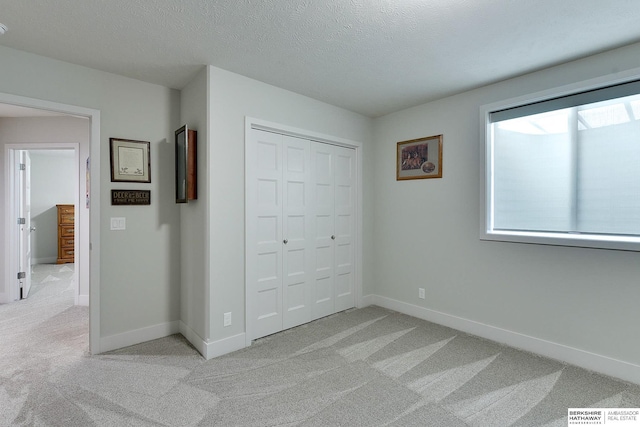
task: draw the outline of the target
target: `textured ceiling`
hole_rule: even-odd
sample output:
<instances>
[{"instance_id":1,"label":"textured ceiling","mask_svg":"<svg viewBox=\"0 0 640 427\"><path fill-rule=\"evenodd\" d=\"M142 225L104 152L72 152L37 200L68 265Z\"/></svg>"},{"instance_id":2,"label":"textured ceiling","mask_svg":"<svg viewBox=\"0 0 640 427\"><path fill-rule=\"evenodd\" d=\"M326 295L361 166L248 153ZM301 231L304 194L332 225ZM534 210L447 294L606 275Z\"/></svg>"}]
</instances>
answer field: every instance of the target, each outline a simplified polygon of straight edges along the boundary
<instances>
[{"instance_id":1,"label":"textured ceiling","mask_svg":"<svg viewBox=\"0 0 640 427\"><path fill-rule=\"evenodd\" d=\"M617 47L640 41L640 3L636 0L231 0L55 0L0 0L0 21L10 29L0 40L2 45L178 89L182 88L204 64L209 64L373 117L392 112L476 87Z\"/></svg>"}]
</instances>

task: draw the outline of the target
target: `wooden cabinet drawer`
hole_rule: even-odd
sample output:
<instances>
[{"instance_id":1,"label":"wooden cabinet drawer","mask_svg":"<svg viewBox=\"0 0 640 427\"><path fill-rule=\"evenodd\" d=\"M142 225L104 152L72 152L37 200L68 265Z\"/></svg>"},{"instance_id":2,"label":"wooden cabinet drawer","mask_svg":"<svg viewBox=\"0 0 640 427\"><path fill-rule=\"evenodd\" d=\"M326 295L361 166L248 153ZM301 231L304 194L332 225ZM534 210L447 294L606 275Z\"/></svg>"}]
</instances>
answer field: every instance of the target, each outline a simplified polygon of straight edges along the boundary
<instances>
[{"instance_id":1,"label":"wooden cabinet drawer","mask_svg":"<svg viewBox=\"0 0 640 427\"><path fill-rule=\"evenodd\" d=\"M74 237L74 227L72 226L60 226L59 229L59 238L69 238L73 239Z\"/></svg>"},{"instance_id":2,"label":"wooden cabinet drawer","mask_svg":"<svg viewBox=\"0 0 640 427\"><path fill-rule=\"evenodd\" d=\"M73 237L69 238L67 237L64 237L60 238L60 246L63 248L73 248L74 246L74 239Z\"/></svg>"},{"instance_id":3,"label":"wooden cabinet drawer","mask_svg":"<svg viewBox=\"0 0 640 427\"><path fill-rule=\"evenodd\" d=\"M72 213L70 214L61 214L59 219L59 223L62 224L74 224L74 214Z\"/></svg>"},{"instance_id":4,"label":"wooden cabinet drawer","mask_svg":"<svg viewBox=\"0 0 640 427\"><path fill-rule=\"evenodd\" d=\"M60 258L73 260L74 256L74 249L73 247L71 248L61 248L60 250L61 254Z\"/></svg>"},{"instance_id":5,"label":"wooden cabinet drawer","mask_svg":"<svg viewBox=\"0 0 640 427\"><path fill-rule=\"evenodd\" d=\"M69 214L73 217L74 211L74 207L72 204L71 206L59 205L58 207L58 211L60 215Z\"/></svg>"}]
</instances>

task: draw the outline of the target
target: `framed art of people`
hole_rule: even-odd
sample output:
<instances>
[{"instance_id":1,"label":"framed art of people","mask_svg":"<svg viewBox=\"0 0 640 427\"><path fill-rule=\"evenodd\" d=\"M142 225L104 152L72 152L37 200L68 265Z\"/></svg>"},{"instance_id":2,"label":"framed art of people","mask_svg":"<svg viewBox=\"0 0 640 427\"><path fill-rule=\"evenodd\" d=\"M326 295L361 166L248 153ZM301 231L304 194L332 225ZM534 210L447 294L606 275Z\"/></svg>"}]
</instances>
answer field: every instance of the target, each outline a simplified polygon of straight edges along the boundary
<instances>
[{"instance_id":1,"label":"framed art of people","mask_svg":"<svg viewBox=\"0 0 640 427\"><path fill-rule=\"evenodd\" d=\"M397 166L396 180L403 180L433 178L442 178L442 158L443 134L410 140L397 142Z\"/></svg>"}]
</instances>

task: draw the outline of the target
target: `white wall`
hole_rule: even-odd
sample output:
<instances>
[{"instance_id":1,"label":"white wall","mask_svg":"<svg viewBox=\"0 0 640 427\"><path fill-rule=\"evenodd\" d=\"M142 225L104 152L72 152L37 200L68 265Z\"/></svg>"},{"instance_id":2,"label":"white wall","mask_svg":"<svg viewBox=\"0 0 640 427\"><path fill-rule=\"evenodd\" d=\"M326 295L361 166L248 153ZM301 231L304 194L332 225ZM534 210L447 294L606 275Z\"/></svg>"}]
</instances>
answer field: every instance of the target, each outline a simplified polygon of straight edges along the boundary
<instances>
[{"instance_id":1,"label":"white wall","mask_svg":"<svg viewBox=\"0 0 640 427\"><path fill-rule=\"evenodd\" d=\"M182 334L202 353L206 352L203 345L208 336L208 275L209 267L207 261L209 235L208 231L209 215L208 173L209 169L207 162L208 156L208 93L207 86L209 80L206 66L181 92L181 124L186 124L189 129L197 130L197 200L180 205L181 237L181 307L180 314Z\"/></svg>"},{"instance_id":2,"label":"white wall","mask_svg":"<svg viewBox=\"0 0 640 427\"><path fill-rule=\"evenodd\" d=\"M373 178L373 171L369 166L372 160L370 147L372 120L360 115L214 67L209 67L209 139L208 163L209 167L210 241L210 334L209 338L214 342L239 336L245 332L244 227L244 199L245 195L244 170L244 143L245 117L251 117L363 143L364 182L363 187L365 212L370 212L373 205L373 195L370 183ZM365 215L364 233L365 261L365 272L364 283L371 283L372 235L371 216ZM222 327L224 312L232 312L232 326Z\"/></svg>"},{"instance_id":3,"label":"white wall","mask_svg":"<svg viewBox=\"0 0 640 427\"><path fill-rule=\"evenodd\" d=\"M31 161L31 225L37 229L31 233L32 264L47 263L55 263L58 254L57 204L74 204L76 197L76 187L78 180L76 160L73 150L29 150ZM84 119L84 127L88 132L88 122Z\"/></svg>"},{"instance_id":4,"label":"white wall","mask_svg":"<svg viewBox=\"0 0 640 427\"><path fill-rule=\"evenodd\" d=\"M551 354L561 358L566 351L572 361L584 357L590 368L595 369L594 360L607 364L609 358L627 363L613 363L609 373L640 382L640 309L640 253L631 252L479 241L479 188L480 142L479 109L481 105L540 91L640 66L640 44L623 48L409 109L377 119L374 126L375 144L375 256L372 265L375 284L373 292L380 297L370 299L384 305L400 307L413 313L459 325L488 336L506 337L510 344L535 344L534 350L544 352L548 343ZM395 142L444 133L443 179L395 181ZM426 288L426 300L418 299L418 287Z\"/></svg>"},{"instance_id":5,"label":"white wall","mask_svg":"<svg viewBox=\"0 0 640 427\"><path fill-rule=\"evenodd\" d=\"M197 76L180 97L177 91L49 59L0 46L0 92L101 110L101 265L100 290L101 337L112 346L143 341L173 330L179 319L205 343L221 342L244 333L244 123L247 116L364 143L364 294L377 295L379 302L398 302L401 307L413 307L540 339L636 365L640 364L640 341L637 337L640 265L639 253L479 241L479 105L640 66L640 45L634 45L392 114L374 120L212 66ZM397 182L395 178L395 142L444 133L444 178ZM180 208L174 202L173 133L183 120L199 131L199 201ZM109 136L151 141L152 184L116 184L109 181ZM111 207L109 189L136 188L152 190L152 206ZM108 231L111 216L127 217L127 231ZM233 312L233 324L223 329L221 320L225 312ZM427 300L417 299L417 287L427 288ZM183 249L189 240L194 248Z\"/></svg>"},{"instance_id":6,"label":"white wall","mask_svg":"<svg viewBox=\"0 0 640 427\"><path fill-rule=\"evenodd\" d=\"M173 187L173 146L169 143L179 122L179 91L50 59L0 46L0 92L100 110L100 169L102 173L99 184L101 197L100 252L100 331L102 350L126 345L178 331L180 288L179 208L174 204ZM151 184L110 183L109 137L151 141ZM151 206L110 206L110 189L151 189ZM126 217L127 231L109 231L109 217ZM4 157L0 161L4 168Z\"/></svg>"}]
</instances>

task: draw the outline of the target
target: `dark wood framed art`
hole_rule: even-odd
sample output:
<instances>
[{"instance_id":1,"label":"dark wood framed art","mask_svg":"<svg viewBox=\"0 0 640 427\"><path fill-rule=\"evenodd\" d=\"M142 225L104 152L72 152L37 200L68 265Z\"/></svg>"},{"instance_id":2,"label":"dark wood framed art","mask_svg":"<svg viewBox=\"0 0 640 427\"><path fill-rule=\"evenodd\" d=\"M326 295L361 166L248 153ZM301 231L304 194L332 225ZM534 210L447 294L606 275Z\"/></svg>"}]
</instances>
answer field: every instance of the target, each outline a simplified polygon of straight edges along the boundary
<instances>
[{"instance_id":1,"label":"dark wood framed art","mask_svg":"<svg viewBox=\"0 0 640 427\"><path fill-rule=\"evenodd\" d=\"M176 183L175 181L176 199L176 203L188 203L188 200L197 200L197 189L196 168L197 160L196 155L197 133L195 130L189 129L186 125L175 131L175 158L176 162L175 173Z\"/></svg>"},{"instance_id":2,"label":"dark wood framed art","mask_svg":"<svg viewBox=\"0 0 640 427\"><path fill-rule=\"evenodd\" d=\"M151 179L150 154L150 142L116 138L110 138L111 182L127 182L150 183Z\"/></svg>"}]
</instances>

